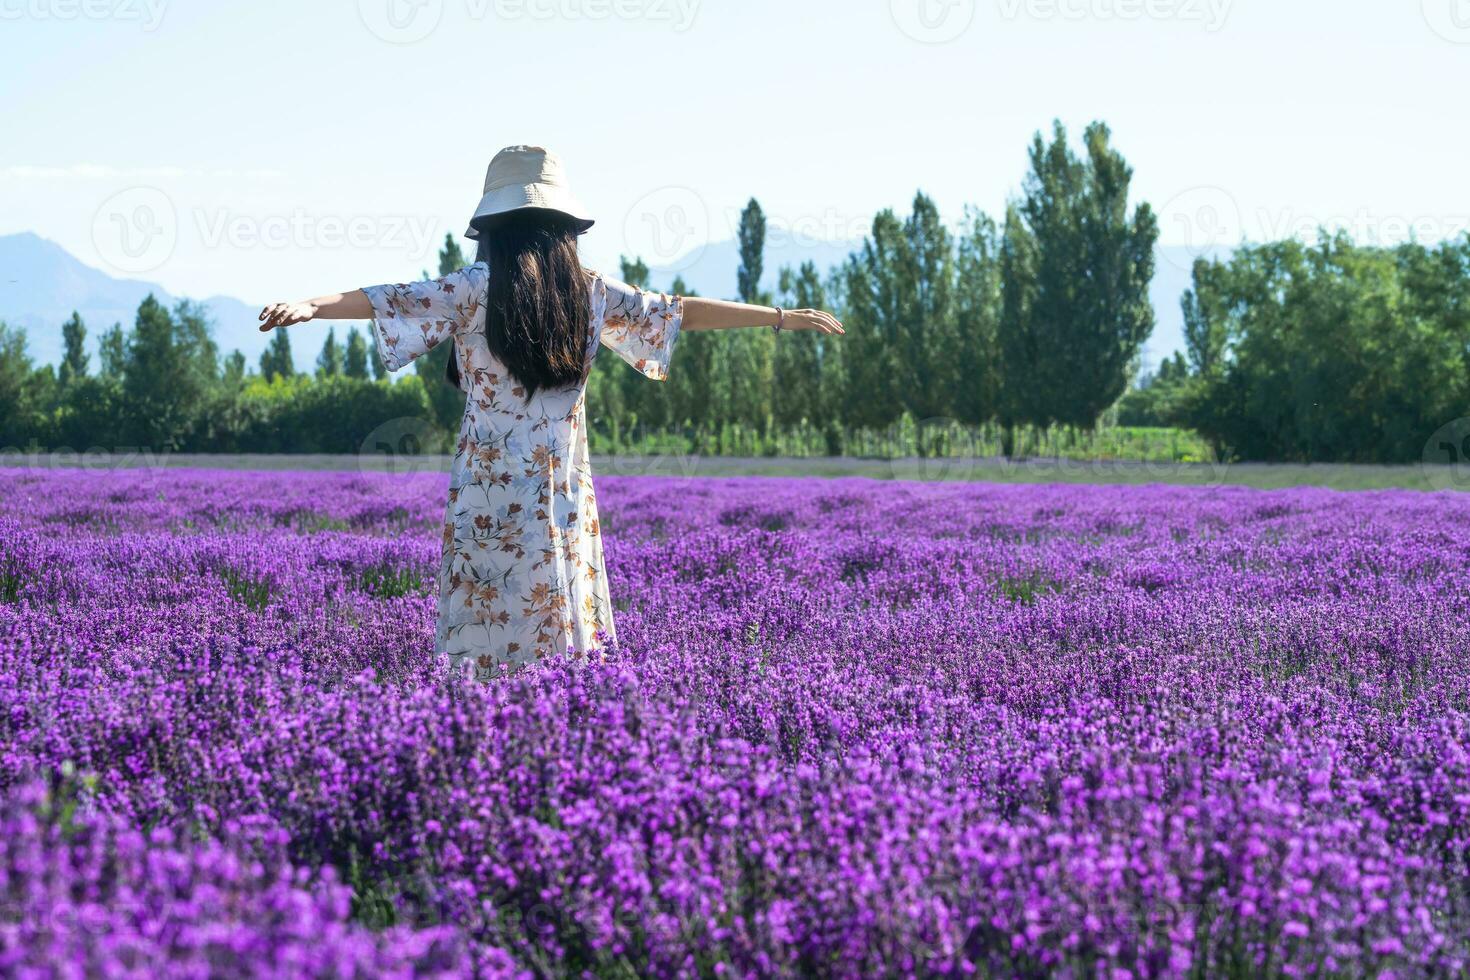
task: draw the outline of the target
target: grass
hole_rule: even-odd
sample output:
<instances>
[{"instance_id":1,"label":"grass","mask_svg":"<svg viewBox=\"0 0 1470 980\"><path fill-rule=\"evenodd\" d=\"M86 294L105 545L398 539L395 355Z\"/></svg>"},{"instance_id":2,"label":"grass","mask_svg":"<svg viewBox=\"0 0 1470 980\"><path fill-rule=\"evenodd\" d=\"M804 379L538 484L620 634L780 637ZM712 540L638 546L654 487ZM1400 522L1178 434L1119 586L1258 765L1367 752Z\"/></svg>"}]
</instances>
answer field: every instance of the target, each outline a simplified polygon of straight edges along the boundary
<instances>
[{"instance_id":1,"label":"grass","mask_svg":"<svg viewBox=\"0 0 1470 980\"><path fill-rule=\"evenodd\" d=\"M383 563L362 569L356 576L356 584L360 590L379 597L399 597L415 594L426 594L428 589L420 573L413 569Z\"/></svg>"},{"instance_id":2,"label":"grass","mask_svg":"<svg viewBox=\"0 0 1470 980\"><path fill-rule=\"evenodd\" d=\"M1313 485L1343 490L1468 488L1462 468L1414 465L1302 464L1178 462L1041 457L1012 461L997 457L904 457L891 459L813 456L728 457L670 453L657 455L592 456L595 475L653 475L683 477L730 476L768 476L863 477L875 479L940 480L1010 483L1067 483L1231 485L1271 488ZM274 455L176 454L148 457L89 456L84 465L90 468L131 468L147 466L245 470L382 470L381 459L372 456L288 454ZM50 456L43 454L0 458L0 465L74 467L80 464L76 455ZM449 456L417 456L407 471L449 473ZM405 472L404 460L398 459L392 472Z\"/></svg>"},{"instance_id":3,"label":"grass","mask_svg":"<svg viewBox=\"0 0 1470 980\"><path fill-rule=\"evenodd\" d=\"M229 594L238 602L255 612L262 612L269 606L271 599L270 583L262 579L257 579L232 567L225 567L220 573Z\"/></svg>"}]
</instances>

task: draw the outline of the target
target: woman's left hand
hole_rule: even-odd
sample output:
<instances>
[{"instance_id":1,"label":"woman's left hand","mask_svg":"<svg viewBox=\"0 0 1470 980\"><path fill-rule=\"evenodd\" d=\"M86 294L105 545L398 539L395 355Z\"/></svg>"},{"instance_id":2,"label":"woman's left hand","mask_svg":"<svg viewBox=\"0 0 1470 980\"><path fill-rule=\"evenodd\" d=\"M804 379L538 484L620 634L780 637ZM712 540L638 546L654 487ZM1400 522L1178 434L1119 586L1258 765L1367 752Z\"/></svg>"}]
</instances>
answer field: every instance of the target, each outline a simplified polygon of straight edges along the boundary
<instances>
[{"instance_id":1,"label":"woman's left hand","mask_svg":"<svg viewBox=\"0 0 1470 980\"><path fill-rule=\"evenodd\" d=\"M810 309L785 310L781 326L781 330L807 330L839 335L846 333L841 324L833 315L825 311Z\"/></svg>"},{"instance_id":2,"label":"woman's left hand","mask_svg":"<svg viewBox=\"0 0 1470 980\"><path fill-rule=\"evenodd\" d=\"M299 302L280 302L269 305L262 310L258 318L261 322L260 332L268 332L275 328L308 321L314 318L317 313L317 306L309 300Z\"/></svg>"}]
</instances>

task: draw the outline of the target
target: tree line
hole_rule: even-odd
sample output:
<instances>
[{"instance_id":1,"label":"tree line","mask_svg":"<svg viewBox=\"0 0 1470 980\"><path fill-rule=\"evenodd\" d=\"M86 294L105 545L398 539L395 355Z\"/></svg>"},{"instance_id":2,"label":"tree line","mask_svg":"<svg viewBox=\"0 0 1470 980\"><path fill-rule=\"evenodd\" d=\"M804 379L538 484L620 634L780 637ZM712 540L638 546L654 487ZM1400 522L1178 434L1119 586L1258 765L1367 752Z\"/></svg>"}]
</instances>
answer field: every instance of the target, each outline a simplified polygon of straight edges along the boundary
<instances>
[{"instance_id":1,"label":"tree line","mask_svg":"<svg viewBox=\"0 0 1470 980\"><path fill-rule=\"evenodd\" d=\"M751 331L692 332L681 337L668 383L653 385L610 356L596 359L587 401L593 451L672 449L714 453L922 453L1058 451L1105 425L1180 427L1200 433L1220 458L1382 461L1416 459L1428 433L1463 412L1470 386L1470 241L1374 249L1336 235L1312 245L1289 241L1242 247L1226 260L1198 262L1183 302L1187 348L1139 380L1138 356L1155 323L1148 295L1159 226L1148 203L1129 204L1132 171L1102 123L1094 123L1075 151L1060 123L1031 141L1028 174L1000 220L970 208L949 228L933 200L920 191L906 216L883 210L858 248L834 269L781 268L773 294L763 290L766 216L753 198L740 214L736 300L836 310L848 331L845 337ZM65 355L57 369L30 365L23 333L0 326L0 445L80 448L118 446L213 452L357 452L370 431L388 419L423 418L429 450L451 447L464 396L443 381L447 347L418 360L406 379L387 379L366 329L328 327L313 372L295 371L290 330L276 332L255 366L236 351L221 357L200 307L184 301L170 311L149 296L129 331L116 324L100 337L95 372L85 351L85 326L75 314L64 327ZM617 274L630 283L691 296L682 280L654 285L642 260L624 256ZM458 242L448 235L438 257L438 275L467 264Z\"/></svg>"},{"instance_id":2,"label":"tree line","mask_svg":"<svg viewBox=\"0 0 1470 980\"><path fill-rule=\"evenodd\" d=\"M1179 425L1195 429L1223 455L1249 460L1396 463L1420 461L1434 431L1470 414L1470 235L1431 246L1414 241L1394 247L1364 247L1343 234L1322 234L1314 244L1290 240L1242 247L1229 258L1195 262L1192 288L1182 296L1186 351L1175 354L1123 401L1119 418L1135 424Z\"/></svg>"},{"instance_id":3,"label":"tree line","mask_svg":"<svg viewBox=\"0 0 1470 980\"><path fill-rule=\"evenodd\" d=\"M848 333L843 338L751 331L692 334L682 338L667 391L657 391L621 375L601 377L595 405L612 420L661 428L694 420L709 431L734 426L772 433L808 425L824 433L831 452L841 452L847 432L885 429L908 419L923 423L941 419L971 426L999 423L1008 434L1018 427L1092 429L1125 391L1155 319L1148 297L1158 225L1147 203L1129 210L1130 169L1100 122L1086 129L1083 155L1075 154L1060 123L1047 141L1038 133L1030 149L1031 173L1001 223L970 208L953 231L942 220L935 202L920 191L906 217L885 209L874 218L870 234L843 264L823 275L810 263L780 270L775 297L761 291L766 220L759 203L752 199L740 216L738 299L747 302L836 309ZM637 259L623 261L623 279L644 283L648 269Z\"/></svg>"}]
</instances>

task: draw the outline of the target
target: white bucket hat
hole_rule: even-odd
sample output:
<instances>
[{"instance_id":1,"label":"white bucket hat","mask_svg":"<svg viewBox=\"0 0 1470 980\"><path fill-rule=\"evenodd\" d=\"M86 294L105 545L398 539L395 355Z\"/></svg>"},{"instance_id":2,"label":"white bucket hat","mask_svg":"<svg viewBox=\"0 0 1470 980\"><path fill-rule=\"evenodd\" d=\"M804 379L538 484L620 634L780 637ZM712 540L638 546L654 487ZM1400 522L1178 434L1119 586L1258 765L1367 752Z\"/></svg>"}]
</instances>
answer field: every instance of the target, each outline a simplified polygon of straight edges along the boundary
<instances>
[{"instance_id":1,"label":"white bucket hat","mask_svg":"<svg viewBox=\"0 0 1470 980\"><path fill-rule=\"evenodd\" d=\"M526 208L542 208L557 211L580 222L579 234L589 229L594 223L583 206L569 190L563 166L558 156L539 146L516 145L501 149L488 165L482 198L472 218L466 237L477 240L480 234L474 225L483 218Z\"/></svg>"}]
</instances>

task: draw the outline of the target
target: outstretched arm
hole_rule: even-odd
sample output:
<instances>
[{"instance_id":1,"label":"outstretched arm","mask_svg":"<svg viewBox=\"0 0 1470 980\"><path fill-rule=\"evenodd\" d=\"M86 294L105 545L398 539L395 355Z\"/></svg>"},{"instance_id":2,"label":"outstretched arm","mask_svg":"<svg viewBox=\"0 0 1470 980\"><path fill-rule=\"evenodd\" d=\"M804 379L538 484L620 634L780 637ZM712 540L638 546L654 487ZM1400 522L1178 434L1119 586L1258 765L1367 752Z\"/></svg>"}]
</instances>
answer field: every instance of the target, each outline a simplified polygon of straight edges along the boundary
<instances>
[{"instance_id":1,"label":"outstretched arm","mask_svg":"<svg viewBox=\"0 0 1470 980\"><path fill-rule=\"evenodd\" d=\"M692 331L777 326L779 314L777 308L699 297L683 297L682 330ZM842 334L846 331L832 314L820 310L798 309L785 311L780 320L781 330L810 330L828 334Z\"/></svg>"},{"instance_id":2,"label":"outstretched arm","mask_svg":"<svg viewBox=\"0 0 1470 980\"><path fill-rule=\"evenodd\" d=\"M296 302L280 302L269 305L262 310L258 318L262 322L259 329L263 332L315 319L370 319L373 315L373 309L367 295L360 289L344 294L332 294Z\"/></svg>"}]
</instances>

